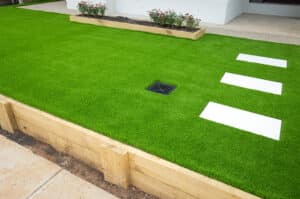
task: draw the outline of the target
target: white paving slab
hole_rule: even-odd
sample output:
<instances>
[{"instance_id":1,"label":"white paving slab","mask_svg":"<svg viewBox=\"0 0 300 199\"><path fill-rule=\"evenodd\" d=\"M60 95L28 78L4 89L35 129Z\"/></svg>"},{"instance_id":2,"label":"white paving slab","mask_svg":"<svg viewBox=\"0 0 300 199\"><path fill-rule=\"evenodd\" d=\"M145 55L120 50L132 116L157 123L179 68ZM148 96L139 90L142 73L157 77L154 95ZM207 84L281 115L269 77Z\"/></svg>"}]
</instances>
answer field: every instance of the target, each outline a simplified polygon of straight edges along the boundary
<instances>
[{"instance_id":1,"label":"white paving slab","mask_svg":"<svg viewBox=\"0 0 300 199\"><path fill-rule=\"evenodd\" d=\"M244 88L253 89L251 90L256 90L269 93L280 95L282 94L282 83L278 82L261 79L248 76L247 76L236 74L226 72L223 76L221 80L221 83L227 84Z\"/></svg>"},{"instance_id":2,"label":"white paving slab","mask_svg":"<svg viewBox=\"0 0 300 199\"><path fill-rule=\"evenodd\" d=\"M200 118L206 119L212 121L242 130L276 140L280 140L281 120L254 113L235 108L228 106L212 102L209 102L208 104L200 115Z\"/></svg>"},{"instance_id":3,"label":"white paving slab","mask_svg":"<svg viewBox=\"0 0 300 199\"><path fill-rule=\"evenodd\" d=\"M287 68L287 60L278 59L265 57L252 55L246 54L242 54L242 53L238 55L237 60L242 61L255 63L267 65L276 67Z\"/></svg>"}]
</instances>

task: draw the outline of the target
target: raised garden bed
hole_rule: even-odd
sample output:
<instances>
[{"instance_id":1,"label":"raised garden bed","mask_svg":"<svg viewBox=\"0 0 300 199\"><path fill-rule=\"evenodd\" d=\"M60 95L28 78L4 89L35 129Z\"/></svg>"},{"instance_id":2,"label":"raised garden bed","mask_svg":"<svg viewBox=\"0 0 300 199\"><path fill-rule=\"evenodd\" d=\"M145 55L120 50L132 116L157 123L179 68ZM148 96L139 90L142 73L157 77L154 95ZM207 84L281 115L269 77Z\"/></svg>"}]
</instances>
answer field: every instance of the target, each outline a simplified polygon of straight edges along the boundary
<instances>
[{"instance_id":1,"label":"raised garden bed","mask_svg":"<svg viewBox=\"0 0 300 199\"><path fill-rule=\"evenodd\" d=\"M186 28L161 27L152 22L135 20L122 17L106 17L108 16L100 17L85 16L79 15L75 15L77 16L70 16L70 21L75 22L90 24L101 26L116 28L132 30L157 34L172 36L176 37L189 39L196 40L203 36L205 33L205 29L203 28L194 28L190 29Z\"/></svg>"}]
</instances>

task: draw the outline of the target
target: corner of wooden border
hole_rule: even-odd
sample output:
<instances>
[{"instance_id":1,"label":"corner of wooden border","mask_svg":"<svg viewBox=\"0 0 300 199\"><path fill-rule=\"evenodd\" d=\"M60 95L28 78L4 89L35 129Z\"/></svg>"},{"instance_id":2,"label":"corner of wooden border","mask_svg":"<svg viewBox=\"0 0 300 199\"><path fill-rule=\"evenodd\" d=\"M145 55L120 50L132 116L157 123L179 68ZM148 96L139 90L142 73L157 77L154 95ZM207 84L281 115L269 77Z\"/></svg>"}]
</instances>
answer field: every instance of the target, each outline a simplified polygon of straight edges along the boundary
<instances>
[{"instance_id":1,"label":"corner of wooden border","mask_svg":"<svg viewBox=\"0 0 300 199\"><path fill-rule=\"evenodd\" d=\"M12 109L11 104L9 101L4 98L0 96L0 125L2 129L7 131L11 133L17 132L15 131L18 130L18 129L14 114Z\"/></svg>"}]
</instances>

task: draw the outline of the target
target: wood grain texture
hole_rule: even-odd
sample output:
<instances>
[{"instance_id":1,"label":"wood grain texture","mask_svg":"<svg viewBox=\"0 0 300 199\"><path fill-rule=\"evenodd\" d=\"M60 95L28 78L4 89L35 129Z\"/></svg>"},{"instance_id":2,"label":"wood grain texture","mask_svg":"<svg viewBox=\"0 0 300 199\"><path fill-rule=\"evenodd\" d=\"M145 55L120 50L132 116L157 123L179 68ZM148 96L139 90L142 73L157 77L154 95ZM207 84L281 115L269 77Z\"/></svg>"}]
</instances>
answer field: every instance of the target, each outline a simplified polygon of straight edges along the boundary
<instances>
[{"instance_id":1,"label":"wood grain texture","mask_svg":"<svg viewBox=\"0 0 300 199\"><path fill-rule=\"evenodd\" d=\"M11 103L6 100L2 98L2 100L0 97L0 124L1 128L11 133L13 133L18 129L13 112L11 108Z\"/></svg>"},{"instance_id":2,"label":"wood grain texture","mask_svg":"<svg viewBox=\"0 0 300 199\"><path fill-rule=\"evenodd\" d=\"M21 131L51 145L59 151L69 154L95 168L103 172L106 180L125 188L131 185L135 186L148 193L167 199L203 199L258 199L258 197L231 186L179 166L175 164L114 140L98 133L69 122L39 110L35 109L4 96L0 96L10 103L12 111L15 117L18 126ZM0 112L0 119L4 113Z\"/></svg>"}]
</instances>

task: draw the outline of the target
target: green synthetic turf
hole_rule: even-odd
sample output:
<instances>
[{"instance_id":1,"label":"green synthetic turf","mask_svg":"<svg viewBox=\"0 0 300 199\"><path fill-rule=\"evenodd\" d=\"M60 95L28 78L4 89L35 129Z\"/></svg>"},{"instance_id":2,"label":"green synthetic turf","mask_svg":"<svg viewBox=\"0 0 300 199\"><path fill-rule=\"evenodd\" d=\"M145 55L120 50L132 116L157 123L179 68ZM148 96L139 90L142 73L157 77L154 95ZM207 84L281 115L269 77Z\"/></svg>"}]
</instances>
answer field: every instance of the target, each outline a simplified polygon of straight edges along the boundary
<instances>
[{"instance_id":1,"label":"green synthetic turf","mask_svg":"<svg viewBox=\"0 0 300 199\"><path fill-rule=\"evenodd\" d=\"M131 145L193 170L266 198L300 198L300 116L299 112L300 100L300 47L296 46L249 40L207 34L204 38L194 41L131 31L106 28L69 22L68 16L27 10L11 7L1 7L0 12L0 93L13 98ZM280 142L256 135L201 119L198 116L210 100L219 103L281 119L283 122ZM230 72L247 75L283 83L283 95L279 96L221 84L220 80L225 72ZM284 59L288 59L288 68L284 69L236 61L237 53L245 53ZM177 89L169 97L144 90L155 80L160 80L164 82L177 85Z\"/></svg>"}]
</instances>

